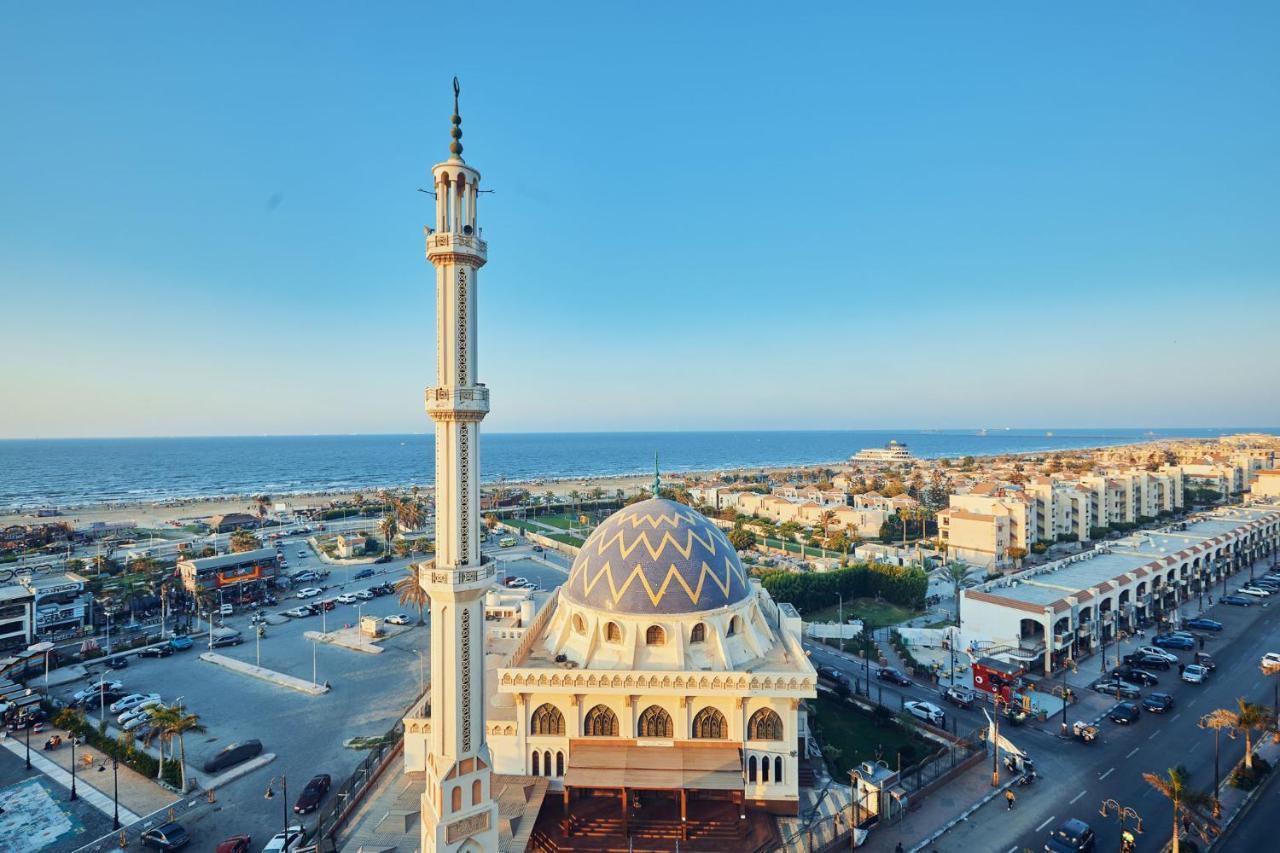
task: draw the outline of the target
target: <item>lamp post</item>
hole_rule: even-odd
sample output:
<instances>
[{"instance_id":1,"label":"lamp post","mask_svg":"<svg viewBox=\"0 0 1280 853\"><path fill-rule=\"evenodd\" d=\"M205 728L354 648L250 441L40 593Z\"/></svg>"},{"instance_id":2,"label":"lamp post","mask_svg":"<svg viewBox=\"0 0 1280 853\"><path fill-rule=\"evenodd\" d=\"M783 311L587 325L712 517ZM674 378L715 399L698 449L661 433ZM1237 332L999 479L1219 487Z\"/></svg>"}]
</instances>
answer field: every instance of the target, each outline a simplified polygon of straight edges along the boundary
<instances>
[{"instance_id":1,"label":"lamp post","mask_svg":"<svg viewBox=\"0 0 1280 853\"><path fill-rule=\"evenodd\" d=\"M1068 736L1067 711L1067 706L1072 694L1072 692L1065 682L1065 675L1068 669L1074 672L1077 671L1074 661L1069 659L1065 662L1061 679L1061 695L1062 705L1061 726L1060 730L1063 737Z\"/></svg>"},{"instance_id":2,"label":"lamp post","mask_svg":"<svg viewBox=\"0 0 1280 853\"><path fill-rule=\"evenodd\" d=\"M70 741L71 739L72 755L71 769L72 781L71 790L69 800L74 801L78 799L76 773L76 753L77 739L73 732Z\"/></svg>"},{"instance_id":3,"label":"lamp post","mask_svg":"<svg viewBox=\"0 0 1280 853\"><path fill-rule=\"evenodd\" d=\"M1139 834L1143 833L1142 817L1133 807L1123 806L1113 799L1108 798L1103 801L1100 808L1100 814L1104 817L1110 817L1112 811L1119 822L1122 835L1127 831L1127 821L1132 818L1136 821L1134 829Z\"/></svg>"},{"instance_id":4,"label":"lamp post","mask_svg":"<svg viewBox=\"0 0 1280 853\"><path fill-rule=\"evenodd\" d=\"M114 805L113 826L113 830L120 830L118 790L118 760L114 755L112 758L113 780L113 801Z\"/></svg>"},{"instance_id":5,"label":"lamp post","mask_svg":"<svg viewBox=\"0 0 1280 853\"><path fill-rule=\"evenodd\" d=\"M49 653L54 647L54 643L47 641L42 641L28 646L27 652L37 654L43 654L44 658L44 691L47 697L48 691L49 663Z\"/></svg>"},{"instance_id":6,"label":"lamp post","mask_svg":"<svg viewBox=\"0 0 1280 853\"><path fill-rule=\"evenodd\" d=\"M30 750L30 737L32 725L28 724L26 728L26 748L25 769L28 770L32 769ZM30 696L34 691L30 688L26 688L25 695Z\"/></svg>"},{"instance_id":7,"label":"lamp post","mask_svg":"<svg viewBox=\"0 0 1280 853\"><path fill-rule=\"evenodd\" d=\"M1221 810L1218 796L1220 781L1219 746L1220 727L1209 725L1210 715L1206 714L1199 719L1197 726L1202 729L1212 728L1214 732L1214 787L1213 794L1215 818L1220 816Z\"/></svg>"},{"instance_id":8,"label":"lamp post","mask_svg":"<svg viewBox=\"0 0 1280 853\"><path fill-rule=\"evenodd\" d=\"M284 848L289 850L289 812L287 790L287 777L283 774L277 777L281 787L281 793L283 817L283 828L285 843ZM274 777L268 784L263 798L271 800L274 796L272 785L278 780Z\"/></svg>"}]
</instances>

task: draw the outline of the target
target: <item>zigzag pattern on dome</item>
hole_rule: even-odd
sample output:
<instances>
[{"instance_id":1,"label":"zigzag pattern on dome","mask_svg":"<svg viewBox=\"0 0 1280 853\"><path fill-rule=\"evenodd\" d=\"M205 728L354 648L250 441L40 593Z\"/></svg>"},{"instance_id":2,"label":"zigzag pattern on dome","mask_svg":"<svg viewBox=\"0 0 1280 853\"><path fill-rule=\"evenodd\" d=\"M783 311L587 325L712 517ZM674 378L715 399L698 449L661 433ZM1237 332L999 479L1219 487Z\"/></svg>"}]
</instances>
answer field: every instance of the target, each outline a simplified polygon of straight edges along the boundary
<instances>
[{"instance_id":1,"label":"zigzag pattern on dome","mask_svg":"<svg viewBox=\"0 0 1280 853\"><path fill-rule=\"evenodd\" d=\"M623 508L604 521L584 542L564 587L565 598L575 603L609 612L643 614L694 612L719 608L745 599L751 591L735 550L720 529L696 511L672 501L654 498Z\"/></svg>"}]
</instances>

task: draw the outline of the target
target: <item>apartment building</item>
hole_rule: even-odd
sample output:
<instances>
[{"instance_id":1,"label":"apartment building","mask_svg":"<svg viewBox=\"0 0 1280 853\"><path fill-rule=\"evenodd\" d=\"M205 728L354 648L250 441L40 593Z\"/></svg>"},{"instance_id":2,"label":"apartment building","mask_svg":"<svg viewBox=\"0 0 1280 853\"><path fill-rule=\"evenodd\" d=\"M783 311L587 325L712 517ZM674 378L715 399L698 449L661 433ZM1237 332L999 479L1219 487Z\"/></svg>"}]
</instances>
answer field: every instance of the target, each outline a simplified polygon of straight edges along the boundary
<instances>
[{"instance_id":1,"label":"apartment building","mask_svg":"<svg viewBox=\"0 0 1280 853\"><path fill-rule=\"evenodd\" d=\"M1272 469L1264 469L1256 472L1255 477L1251 484L1251 495L1255 498L1280 498L1280 470Z\"/></svg>"},{"instance_id":2,"label":"apartment building","mask_svg":"<svg viewBox=\"0 0 1280 853\"><path fill-rule=\"evenodd\" d=\"M1247 481L1244 467L1223 462L1182 464L1180 467L1185 481L1188 485L1212 489L1225 495L1243 493Z\"/></svg>"},{"instance_id":3,"label":"apartment building","mask_svg":"<svg viewBox=\"0 0 1280 853\"><path fill-rule=\"evenodd\" d=\"M1008 553L1011 540L1011 516L975 512L955 507L950 507L937 513L938 532L944 554L948 560L959 560L987 570L1003 567L1009 562Z\"/></svg>"},{"instance_id":4,"label":"apartment building","mask_svg":"<svg viewBox=\"0 0 1280 853\"><path fill-rule=\"evenodd\" d=\"M833 513L828 521L832 530L851 528L862 536L878 536L882 525L891 513L882 510L858 509L842 504L821 504L808 500L792 500L773 494L762 495L749 492L739 493L736 508L740 513L768 519L780 524L790 521L806 526L822 526L827 512Z\"/></svg>"},{"instance_id":5,"label":"apartment building","mask_svg":"<svg viewBox=\"0 0 1280 853\"><path fill-rule=\"evenodd\" d=\"M949 508L974 514L1008 518L1008 546L1030 549L1031 545L1039 540L1037 526L1037 499L1020 488L1010 486L989 490L985 489L962 495L950 495ZM991 538L984 533L984 538Z\"/></svg>"}]
</instances>

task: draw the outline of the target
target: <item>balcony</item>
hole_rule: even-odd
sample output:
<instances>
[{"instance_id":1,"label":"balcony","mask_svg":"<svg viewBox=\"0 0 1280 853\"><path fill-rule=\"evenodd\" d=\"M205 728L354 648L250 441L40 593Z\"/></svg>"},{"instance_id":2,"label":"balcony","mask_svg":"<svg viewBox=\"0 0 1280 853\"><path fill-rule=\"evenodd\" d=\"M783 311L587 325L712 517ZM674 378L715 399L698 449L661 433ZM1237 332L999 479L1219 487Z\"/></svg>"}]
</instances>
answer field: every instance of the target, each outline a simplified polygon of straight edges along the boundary
<instances>
[{"instance_id":1,"label":"balcony","mask_svg":"<svg viewBox=\"0 0 1280 853\"><path fill-rule=\"evenodd\" d=\"M429 415L453 413L463 415L470 415L478 418L489 412L489 391L483 384L461 388L439 387L427 388L425 394L425 406Z\"/></svg>"},{"instance_id":2,"label":"balcony","mask_svg":"<svg viewBox=\"0 0 1280 853\"><path fill-rule=\"evenodd\" d=\"M427 253L428 259L436 254L466 254L475 256L482 260L487 257L487 243L476 235L458 234L446 231L427 235Z\"/></svg>"},{"instance_id":3,"label":"balcony","mask_svg":"<svg viewBox=\"0 0 1280 853\"><path fill-rule=\"evenodd\" d=\"M433 560L419 565L419 580L424 589L430 591L432 587L467 588L481 588L489 586L495 577L495 563L487 557L480 566L469 566L451 570L436 567Z\"/></svg>"}]
</instances>

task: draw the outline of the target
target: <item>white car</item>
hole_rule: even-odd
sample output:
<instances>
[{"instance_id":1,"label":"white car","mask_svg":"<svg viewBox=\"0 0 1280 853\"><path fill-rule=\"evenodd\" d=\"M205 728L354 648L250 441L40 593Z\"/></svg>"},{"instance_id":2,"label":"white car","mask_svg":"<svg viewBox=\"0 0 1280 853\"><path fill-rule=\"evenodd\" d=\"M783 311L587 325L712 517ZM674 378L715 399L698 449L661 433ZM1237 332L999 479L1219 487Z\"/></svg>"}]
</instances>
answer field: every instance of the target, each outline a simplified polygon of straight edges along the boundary
<instances>
[{"instance_id":1,"label":"white car","mask_svg":"<svg viewBox=\"0 0 1280 853\"><path fill-rule=\"evenodd\" d=\"M139 694L135 693L125 697L110 705L109 708L112 713L119 713L135 707L149 700L153 699L158 702L160 699L159 693L143 694Z\"/></svg>"},{"instance_id":2,"label":"white car","mask_svg":"<svg viewBox=\"0 0 1280 853\"><path fill-rule=\"evenodd\" d=\"M1197 684L1203 682L1208 675L1208 671L1205 667L1198 664L1191 664L1184 667L1181 677L1183 681Z\"/></svg>"},{"instance_id":3,"label":"white car","mask_svg":"<svg viewBox=\"0 0 1280 853\"><path fill-rule=\"evenodd\" d=\"M1178 661L1177 655L1165 649L1155 646L1144 646L1137 649L1138 653L1162 658L1172 664L1176 664Z\"/></svg>"},{"instance_id":4,"label":"white car","mask_svg":"<svg viewBox=\"0 0 1280 853\"><path fill-rule=\"evenodd\" d=\"M1280 668L1280 653L1274 652L1268 652L1262 656L1260 664L1264 670L1268 670L1276 668Z\"/></svg>"},{"instance_id":5,"label":"white car","mask_svg":"<svg viewBox=\"0 0 1280 853\"><path fill-rule=\"evenodd\" d=\"M297 553L297 557L300 559L305 559L307 556L307 552L304 550L299 550Z\"/></svg>"},{"instance_id":6,"label":"white car","mask_svg":"<svg viewBox=\"0 0 1280 853\"><path fill-rule=\"evenodd\" d=\"M161 702L157 699L149 699L118 715L117 724L123 725L138 717L146 715L148 709L159 706Z\"/></svg>"},{"instance_id":7,"label":"white car","mask_svg":"<svg viewBox=\"0 0 1280 853\"><path fill-rule=\"evenodd\" d=\"M299 590L296 598L303 599L314 597L322 594L322 589L308 587Z\"/></svg>"},{"instance_id":8,"label":"white car","mask_svg":"<svg viewBox=\"0 0 1280 853\"><path fill-rule=\"evenodd\" d=\"M395 614L384 617L384 622L388 624L401 625L405 625L409 624L409 618L404 614Z\"/></svg>"},{"instance_id":9,"label":"white car","mask_svg":"<svg viewBox=\"0 0 1280 853\"><path fill-rule=\"evenodd\" d=\"M119 691L123 689L123 683L120 681L104 681L100 680L89 687L83 689L73 694L73 700L77 702L81 702L98 696L100 692Z\"/></svg>"},{"instance_id":10,"label":"white car","mask_svg":"<svg viewBox=\"0 0 1280 853\"><path fill-rule=\"evenodd\" d=\"M356 602L356 598L353 594L347 593L337 595L336 601L343 604L352 604Z\"/></svg>"},{"instance_id":11,"label":"white car","mask_svg":"<svg viewBox=\"0 0 1280 853\"><path fill-rule=\"evenodd\" d=\"M296 607L288 610L282 611L282 615L293 618L302 618L311 615L311 611L307 608L303 607Z\"/></svg>"},{"instance_id":12,"label":"white car","mask_svg":"<svg viewBox=\"0 0 1280 853\"><path fill-rule=\"evenodd\" d=\"M356 599L363 601L371 601L375 596L366 589L358 591L354 594Z\"/></svg>"},{"instance_id":13,"label":"white car","mask_svg":"<svg viewBox=\"0 0 1280 853\"><path fill-rule=\"evenodd\" d=\"M287 832L276 833L263 849L262 853L290 853L302 846L303 830L301 825L288 826Z\"/></svg>"},{"instance_id":14,"label":"white car","mask_svg":"<svg viewBox=\"0 0 1280 853\"><path fill-rule=\"evenodd\" d=\"M1238 589L1236 593L1248 595L1259 598L1269 597L1272 593L1266 589L1255 586L1247 585Z\"/></svg>"},{"instance_id":15,"label":"white car","mask_svg":"<svg viewBox=\"0 0 1280 853\"><path fill-rule=\"evenodd\" d=\"M942 709L932 703L921 701L907 701L903 706L911 715L937 726L942 726L945 722L945 714Z\"/></svg>"},{"instance_id":16,"label":"white car","mask_svg":"<svg viewBox=\"0 0 1280 853\"><path fill-rule=\"evenodd\" d=\"M150 713L145 712L121 725L122 730L127 732L136 731L146 726L149 726L152 719Z\"/></svg>"}]
</instances>

